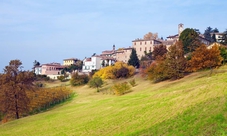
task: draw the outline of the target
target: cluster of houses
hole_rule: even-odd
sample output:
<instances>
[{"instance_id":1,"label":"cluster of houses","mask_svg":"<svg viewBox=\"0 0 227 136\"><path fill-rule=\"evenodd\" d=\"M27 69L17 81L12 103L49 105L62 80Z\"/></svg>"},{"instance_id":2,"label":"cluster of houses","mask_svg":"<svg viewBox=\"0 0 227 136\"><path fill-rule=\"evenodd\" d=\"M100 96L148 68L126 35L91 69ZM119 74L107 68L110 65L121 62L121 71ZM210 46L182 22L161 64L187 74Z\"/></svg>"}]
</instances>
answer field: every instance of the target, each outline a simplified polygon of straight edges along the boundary
<instances>
[{"instance_id":1,"label":"cluster of houses","mask_svg":"<svg viewBox=\"0 0 227 136\"><path fill-rule=\"evenodd\" d=\"M179 37L181 33L184 29L184 25L179 23L178 28L178 34L170 36L169 36L164 40L157 37L157 36L145 38L145 37L140 39L138 38L132 41L132 46L130 46L126 48L122 48L116 49L115 45L113 45L112 50L108 50L102 51L103 52L99 55L94 54L93 56L84 59L81 73L88 73L93 71L91 70L98 70L105 66L112 65L117 61L121 61L127 63L130 57L133 48L136 50L138 58L141 59L143 55L144 57L144 52L152 52L155 46L159 45L161 44L166 45L167 48L172 45L177 41L179 40ZM36 75L46 75L51 78L56 80L58 75L59 77L61 74L62 69L71 65L75 64L78 60L77 58L70 58L68 59L64 59L63 62L63 66L59 63L53 63L43 64L39 66L34 67L34 71ZM201 42L207 45L208 45L212 44L201 34L200 33L199 38ZM223 33L215 33L216 38L218 42L222 42Z\"/></svg>"}]
</instances>

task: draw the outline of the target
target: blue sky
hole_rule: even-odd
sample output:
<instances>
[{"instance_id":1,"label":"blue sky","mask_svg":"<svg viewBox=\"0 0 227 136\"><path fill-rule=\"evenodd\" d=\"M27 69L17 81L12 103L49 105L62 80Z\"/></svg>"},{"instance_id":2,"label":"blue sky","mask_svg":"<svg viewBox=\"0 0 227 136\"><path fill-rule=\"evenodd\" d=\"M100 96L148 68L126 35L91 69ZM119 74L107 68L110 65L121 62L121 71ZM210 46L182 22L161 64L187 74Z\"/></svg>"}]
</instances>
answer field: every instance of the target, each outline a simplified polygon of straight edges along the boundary
<instances>
[{"instance_id":1,"label":"blue sky","mask_svg":"<svg viewBox=\"0 0 227 136\"><path fill-rule=\"evenodd\" d=\"M192 0L141 0L55 0L0 0L0 73L7 64L10 60L19 59L23 62L24 69L31 70L34 60L38 60L41 64L53 62L57 62L62 63L64 59L72 57L82 59L85 57L89 57L94 53L99 54L104 50L111 49L113 44L118 48L131 46L131 41L137 38L142 38L144 34L149 32L158 33L159 37L167 38L167 36L177 34L177 27L179 23L183 23L185 28L197 28L203 33L205 29L209 26L213 28L217 27L221 33L227 29L227 20L226 16L227 10L227 1L201 0L198 1Z\"/></svg>"}]
</instances>

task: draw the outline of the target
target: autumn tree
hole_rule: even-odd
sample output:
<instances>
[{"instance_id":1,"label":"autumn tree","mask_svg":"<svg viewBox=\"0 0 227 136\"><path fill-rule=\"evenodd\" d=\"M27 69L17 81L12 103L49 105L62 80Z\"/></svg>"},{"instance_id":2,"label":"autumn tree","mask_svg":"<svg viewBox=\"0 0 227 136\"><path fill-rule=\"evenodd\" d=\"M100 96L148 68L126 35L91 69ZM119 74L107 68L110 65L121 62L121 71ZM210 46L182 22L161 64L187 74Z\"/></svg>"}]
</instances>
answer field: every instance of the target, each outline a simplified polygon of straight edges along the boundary
<instances>
[{"instance_id":1,"label":"autumn tree","mask_svg":"<svg viewBox=\"0 0 227 136\"><path fill-rule=\"evenodd\" d=\"M220 66L223 59L220 54L220 51L218 46L216 45L214 46L210 49L207 48L206 45L202 44L199 48L195 49L197 50L192 53L192 57L190 61L189 59L188 66L187 70L190 71L196 71L198 70L210 68L212 71L212 68L219 66Z\"/></svg>"},{"instance_id":2,"label":"autumn tree","mask_svg":"<svg viewBox=\"0 0 227 136\"><path fill-rule=\"evenodd\" d=\"M167 53L167 49L165 45L161 44L161 45L154 46L153 54L153 58L156 59L158 55L159 56L162 56Z\"/></svg>"},{"instance_id":3,"label":"autumn tree","mask_svg":"<svg viewBox=\"0 0 227 136\"><path fill-rule=\"evenodd\" d=\"M174 45L173 45L169 47L169 51L167 53L166 60L166 64L168 69L168 73L169 77L175 79L182 78L184 75L185 70L186 66L186 60L184 56L183 45L181 41L176 42Z\"/></svg>"},{"instance_id":4,"label":"autumn tree","mask_svg":"<svg viewBox=\"0 0 227 136\"><path fill-rule=\"evenodd\" d=\"M12 60L8 63L10 64L4 68L4 73L0 75L0 87L1 85L0 92L1 96L0 100L1 106L1 110L6 116L7 117L14 117L18 120L22 115L28 111L29 100L25 91L32 90L33 86L33 82L35 78L33 73L29 71L23 71L22 68L22 62L19 60Z\"/></svg>"},{"instance_id":5,"label":"autumn tree","mask_svg":"<svg viewBox=\"0 0 227 136\"><path fill-rule=\"evenodd\" d=\"M197 38L199 37L198 33L193 30L194 29L186 28L181 34L179 38L180 42L181 40L183 44L183 49L185 54L187 54L187 53L195 51L195 49L199 47L200 43L200 40Z\"/></svg>"},{"instance_id":6,"label":"autumn tree","mask_svg":"<svg viewBox=\"0 0 227 136\"><path fill-rule=\"evenodd\" d=\"M157 39L158 37L158 33L154 33L148 32L148 33L144 35L144 40L146 40Z\"/></svg>"},{"instance_id":7,"label":"autumn tree","mask_svg":"<svg viewBox=\"0 0 227 136\"><path fill-rule=\"evenodd\" d=\"M99 92L99 88L102 87L103 83L103 80L99 77L97 76L93 78L89 81L89 86L95 88L97 88L97 92Z\"/></svg>"},{"instance_id":8,"label":"autumn tree","mask_svg":"<svg viewBox=\"0 0 227 136\"><path fill-rule=\"evenodd\" d=\"M148 77L148 79L152 80L155 82L164 81L162 80L171 79L178 79L183 77L184 75L186 64L186 60L184 56L184 54L182 42L178 41L180 42L177 42L173 45L169 47L169 51L163 56L158 56L154 62L146 69L145 73L147 73Z\"/></svg>"},{"instance_id":9,"label":"autumn tree","mask_svg":"<svg viewBox=\"0 0 227 136\"><path fill-rule=\"evenodd\" d=\"M139 60L135 49L133 48L132 47L132 52L131 53L129 61L128 59L128 64L133 66L137 68L139 68L140 64L139 65Z\"/></svg>"},{"instance_id":10,"label":"autumn tree","mask_svg":"<svg viewBox=\"0 0 227 136\"><path fill-rule=\"evenodd\" d=\"M70 78L70 83L72 86L76 86L81 85L88 83L89 79L89 76L85 74L81 75L78 74L78 72L74 73L73 72L71 79Z\"/></svg>"},{"instance_id":11,"label":"autumn tree","mask_svg":"<svg viewBox=\"0 0 227 136\"><path fill-rule=\"evenodd\" d=\"M169 78L167 64L166 66L165 58L166 60L165 56L161 56L157 57L155 61L148 67L146 68L144 72L144 77L146 74L148 79L153 81L155 82L159 82L165 80Z\"/></svg>"}]
</instances>

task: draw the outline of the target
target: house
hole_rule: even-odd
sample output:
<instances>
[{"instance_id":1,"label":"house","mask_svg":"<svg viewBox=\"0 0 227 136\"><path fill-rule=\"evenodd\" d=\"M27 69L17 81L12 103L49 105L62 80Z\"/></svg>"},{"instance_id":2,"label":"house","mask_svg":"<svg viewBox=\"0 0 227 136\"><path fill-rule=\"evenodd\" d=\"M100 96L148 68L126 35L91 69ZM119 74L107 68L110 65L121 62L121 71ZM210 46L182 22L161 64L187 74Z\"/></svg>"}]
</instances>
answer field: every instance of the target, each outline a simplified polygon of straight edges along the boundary
<instances>
[{"instance_id":1,"label":"house","mask_svg":"<svg viewBox=\"0 0 227 136\"><path fill-rule=\"evenodd\" d=\"M44 75L46 75L52 79L56 79L58 78L56 77L61 75L61 70L67 66L63 66L59 63L49 63L47 64L43 64L41 65L42 69L41 72L42 70L41 74Z\"/></svg>"},{"instance_id":2,"label":"house","mask_svg":"<svg viewBox=\"0 0 227 136\"><path fill-rule=\"evenodd\" d=\"M167 41L167 43L171 41L173 44L177 41L178 41L181 33L183 32L184 28L183 29L184 25L183 24L179 24L178 27L178 34L170 36L168 36L166 41L163 42L164 45L167 45L167 47L171 46L168 44L166 44ZM208 46L209 45L212 43L203 36L205 35L199 34L198 39L199 37L200 42Z\"/></svg>"},{"instance_id":3,"label":"house","mask_svg":"<svg viewBox=\"0 0 227 136\"><path fill-rule=\"evenodd\" d=\"M76 58L70 58L68 59L64 59L63 62L64 67L65 66L69 66L74 64L79 60Z\"/></svg>"},{"instance_id":4,"label":"house","mask_svg":"<svg viewBox=\"0 0 227 136\"><path fill-rule=\"evenodd\" d=\"M92 72L92 70L97 70L101 68L101 57L99 56L93 56L89 58L85 58L83 61L82 73L83 72Z\"/></svg>"},{"instance_id":5,"label":"house","mask_svg":"<svg viewBox=\"0 0 227 136\"><path fill-rule=\"evenodd\" d=\"M35 66L34 69L34 73L37 75L41 75L42 73L42 67L40 66Z\"/></svg>"},{"instance_id":6,"label":"house","mask_svg":"<svg viewBox=\"0 0 227 136\"><path fill-rule=\"evenodd\" d=\"M121 61L127 63L128 63L128 61L130 58L131 53L133 48L129 47L130 48L120 48L117 50L116 51L116 61Z\"/></svg>"},{"instance_id":7,"label":"house","mask_svg":"<svg viewBox=\"0 0 227 136\"><path fill-rule=\"evenodd\" d=\"M138 58L141 59L143 55L144 57L145 53L146 52L152 52L154 50L154 46L156 46L162 44L162 42L156 39L137 39L132 41L132 46L136 51Z\"/></svg>"},{"instance_id":8,"label":"house","mask_svg":"<svg viewBox=\"0 0 227 136\"><path fill-rule=\"evenodd\" d=\"M215 37L216 41L216 42L220 43L225 42L225 35L227 34L223 33L210 33L211 35L211 37Z\"/></svg>"},{"instance_id":9,"label":"house","mask_svg":"<svg viewBox=\"0 0 227 136\"><path fill-rule=\"evenodd\" d=\"M115 45L113 45L113 49L111 50L107 50L101 52L103 53L99 56L106 56L114 58L116 58L115 47Z\"/></svg>"}]
</instances>

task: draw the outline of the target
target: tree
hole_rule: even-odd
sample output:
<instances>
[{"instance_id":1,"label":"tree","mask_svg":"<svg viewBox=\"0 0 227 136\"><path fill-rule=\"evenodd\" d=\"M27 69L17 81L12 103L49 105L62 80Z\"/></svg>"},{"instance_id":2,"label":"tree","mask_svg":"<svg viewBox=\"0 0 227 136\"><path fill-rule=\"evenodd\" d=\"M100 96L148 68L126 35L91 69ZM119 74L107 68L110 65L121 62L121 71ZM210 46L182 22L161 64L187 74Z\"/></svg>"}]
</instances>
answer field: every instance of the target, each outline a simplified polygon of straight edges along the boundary
<instances>
[{"instance_id":1,"label":"tree","mask_svg":"<svg viewBox=\"0 0 227 136\"><path fill-rule=\"evenodd\" d=\"M202 44L199 48L197 48L195 52L192 53L192 57L190 61L189 59L188 66L187 70L191 72L203 69L210 68L211 70L215 67L220 66L223 59L220 54L220 51L218 46L216 45L211 48L212 49L207 49L206 45Z\"/></svg>"},{"instance_id":2,"label":"tree","mask_svg":"<svg viewBox=\"0 0 227 136\"><path fill-rule=\"evenodd\" d=\"M219 47L220 51L220 54L223 59L223 63L224 65L227 61L227 48L225 46L221 46Z\"/></svg>"},{"instance_id":3,"label":"tree","mask_svg":"<svg viewBox=\"0 0 227 136\"><path fill-rule=\"evenodd\" d=\"M144 40L146 40L157 39L158 38L158 34L157 33L153 33L149 32L148 33L144 35Z\"/></svg>"},{"instance_id":4,"label":"tree","mask_svg":"<svg viewBox=\"0 0 227 136\"><path fill-rule=\"evenodd\" d=\"M185 70L186 66L186 60L184 56L183 45L181 41L176 42L174 45L173 45L169 47L169 51L167 53L166 64L168 69L168 73L169 77L175 79L182 78L184 75Z\"/></svg>"},{"instance_id":5,"label":"tree","mask_svg":"<svg viewBox=\"0 0 227 136\"><path fill-rule=\"evenodd\" d=\"M70 78L70 83L72 86L76 86L81 85L88 83L89 79L88 75L82 74L84 75L79 75L77 71L76 73L73 73L71 79Z\"/></svg>"},{"instance_id":6,"label":"tree","mask_svg":"<svg viewBox=\"0 0 227 136\"><path fill-rule=\"evenodd\" d=\"M212 39L211 34L213 31L213 30L210 26L208 27L207 27L206 31L205 29L203 36L204 34L205 39L207 39L209 41L213 42Z\"/></svg>"},{"instance_id":7,"label":"tree","mask_svg":"<svg viewBox=\"0 0 227 136\"><path fill-rule=\"evenodd\" d=\"M215 30L214 28L212 32L215 33L219 33L219 31L216 27Z\"/></svg>"},{"instance_id":8,"label":"tree","mask_svg":"<svg viewBox=\"0 0 227 136\"><path fill-rule=\"evenodd\" d=\"M187 28L181 33L181 34L179 38L180 41L182 41L183 45L184 54L185 52L186 54L190 52L193 52L200 44L199 36L197 32L196 33L193 29Z\"/></svg>"},{"instance_id":9,"label":"tree","mask_svg":"<svg viewBox=\"0 0 227 136\"><path fill-rule=\"evenodd\" d=\"M149 80L153 80L155 82L159 82L165 80L169 78L167 64L166 66L165 59L166 59L165 56L160 56L158 57L157 57L155 61L148 67L146 69L144 75L148 75L147 76Z\"/></svg>"},{"instance_id":10,"label":"tree","mask_svg":"<svg viewBox=\"0 0 227 136\"><path fill-rule=\"evenodd\" d=\"M133 66L137 68L139 68L140 64L139 65L139 60L135 49L133 48L132 47L132 52L131 53L129 61L128 59L128 64Z\"/></svg>"},{"instance_id":11,"label":"tree","mask_svg":"<svg viewBox=\"0 0 227 136\"><path fill-rule=\"evenodd\" d=\"M33 66L36 67L36 66L40 66L40 63L39 62L35 60L33 63Z\"/></svg>"},{"instance_id":12,"label":"tree","mask_svg":"<svg viewBox=\"0 0 227 136\"><path fill-rule=\"evenodd\" d=\"M35 79L33 72L28 71L24 71L20 68L22 68L22 62L19 60L10 60L9 65L5 67L4 72L4 73L0 75L0 93L2 97L0 99L1 106L1 110L6 116L7 117L13 117L13 116L17 119L19 119L24 113L28 112L29 99L27 95L26 91L33 90L33 82Z\"/></svg>"},{"instance_id":13,"label":"tree","mask_svg":"<svg viewBox=\"0 0 227 136\"><path fill-rule=\"evenodd\" d=\"M158 56L162 56L167 53L167 49L165 45L161 44L162 45L155 46L153 52L153 57L155 60Z\"/></svg>"},{"instance_id":14,"label":"tree","mask_svg":"<svg viewBox=\"0 0 227 136\"><path fill-rule=\"evenodd\" d=\"M103 80L99 77L97 76L93 78L89 81L89 86L95 88L97 88L97 92L99 92L99 89L98 88L102 87L103 83Z\"/></svg>"}]
</instances>

